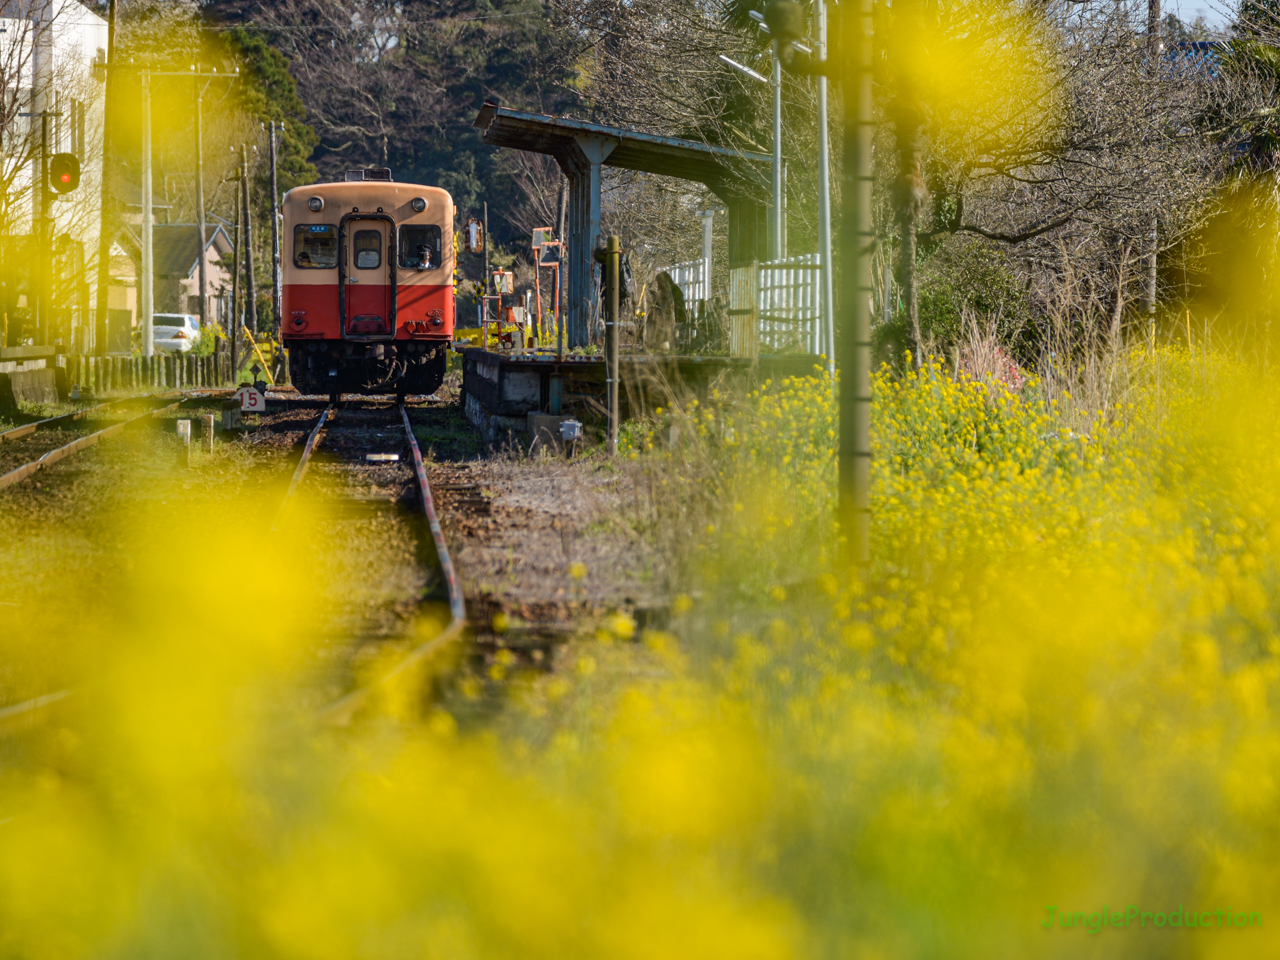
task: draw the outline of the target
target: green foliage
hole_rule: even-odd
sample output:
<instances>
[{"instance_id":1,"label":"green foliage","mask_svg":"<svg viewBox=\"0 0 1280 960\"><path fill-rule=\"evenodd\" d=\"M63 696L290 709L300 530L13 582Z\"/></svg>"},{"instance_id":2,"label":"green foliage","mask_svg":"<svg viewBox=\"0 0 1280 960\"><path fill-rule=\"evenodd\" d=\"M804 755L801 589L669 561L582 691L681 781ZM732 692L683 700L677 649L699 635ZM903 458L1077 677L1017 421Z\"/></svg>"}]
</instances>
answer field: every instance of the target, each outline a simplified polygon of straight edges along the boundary
<instances>
[{"instance_id":1,"label":"green foliage","mask_svg":"<svg viewBox=\"0 0 1280 960\"><path fill-rule=\"evenodd\" d=\"M306 121L306 108L299 95L286 56L270 45L261 33L240 26L218 35L228 57L241 67L241 80L238 91L242 109L263 124L284 123L278 146L278 181L282 193L296 186L315 182L317 169L309 160L320 139ZM269 189L269 170L265 164L260 164L260 188Z\"/></svg>"},{"instance_id":2,"label":"green foliage","mask_svg":"<svg viewBox=\"0 0 1280 960\"><path fill-rule=\"evenodd\" d=\"M238 26L217 36L227 59L239 65L241 78L237 91L242 111L264 126L273 122L282 126L277 133L277 183L280 196L295 187L316 182L319 173L310 160L320 138L306 121L306 107L298 93L296 81L290 73L288 58L269 44L261 32ZM269 288L271 272L270 252L272 206L267 200L271 195L271 176L268 134L263 130L252 183L255 258L254 271L260 290ZM270 329L273 321L270 298L260 297L256 307L259 329Z\"/></svg>"},{"instance_id":3,"label":"green foliage","mask_svg":"<svg viewBox=\"0 0 1280 960\"><path fill-rule=\"evenodd\" d=\"M215 352L219 341L226 338L218 324L214 324L204 330L196 341L190 352L194 356L212 356Z\"/></svg>"},{"instance_id":4,"label":"green foliage","mask_svg":"<svg viewBox=\"0 0 1280 960\"><path fill-rule=\"evenodd\" d=\"M971 319L985 329L993 323L998 340L1022 363L1032 363L1038 357L1038 334L1028 296L1000 248L986 242L954 237L940 245L929 259L921 263L918 302L921 332L927 350L938 356L965 339ZM904 305L900 301L894 304L890 321L876 325L873 331L873 354L876 362L898 367L912 346L911 330Z\"/></svg>"},{"instance_id":5,"label":"green foliage","mask_svg":"<svg viewBox=\"0 0 1280 960\"><path fill-rule=\"evenodd\" d=\"M1270 42L1280 5L1276 0L1243 0L1233 31L1237 34L1223 55L1227 65L1247 75L1252 75L1273 82L1280 77L1280 50ZM1269 177L1280 151L1280 126L1275 117L1263 113L1249 119L1244 126L1244 150L1236 149L1234 159L1235 170L1246 175L1262 172Z\"/></svg>"},{"instance_id":6,"label":"green foliage","mask_svg":"<svg viewBox=\"0 0 1280 960\"><path fill-rule=\"evenodd\" d=\"M1031 307L1026 293L1000 251L985 242L953 241L946 244L924 265L919 296L920 323L923 335L944 348L956 343L964 337L969 317L984 322L994 322L1000 339L1016 352L1024 353L1034 347L1035 328L1031 320Z\"/></svg>"}]
</instances>

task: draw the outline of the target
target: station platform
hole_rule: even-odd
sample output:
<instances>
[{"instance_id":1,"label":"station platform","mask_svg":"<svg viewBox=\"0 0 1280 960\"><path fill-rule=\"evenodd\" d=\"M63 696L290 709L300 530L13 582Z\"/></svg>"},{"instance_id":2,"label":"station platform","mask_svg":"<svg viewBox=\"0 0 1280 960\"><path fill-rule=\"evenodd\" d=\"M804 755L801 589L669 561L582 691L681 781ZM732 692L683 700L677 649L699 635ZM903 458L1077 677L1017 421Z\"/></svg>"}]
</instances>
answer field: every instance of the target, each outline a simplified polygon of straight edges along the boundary
<instances>
[{"instance_id":1,"label":"station platform","mask_svg":"<svg viewBox=\"0 0 1280 960\"><path fill-rule=\"evenodd\" d=\"M573 415L585 424L602 423L607 416L605 363L602 357L497 352L478 347L462 349L464 414L490 444L526 440L530 413ZM752 358L664 355L630 355L621 357L620 413L623 420L690 396L703 396L716 386L735 387L791 377L818 375L825 362L816 355L800 354Z\"/></svg>"}]
</instances>

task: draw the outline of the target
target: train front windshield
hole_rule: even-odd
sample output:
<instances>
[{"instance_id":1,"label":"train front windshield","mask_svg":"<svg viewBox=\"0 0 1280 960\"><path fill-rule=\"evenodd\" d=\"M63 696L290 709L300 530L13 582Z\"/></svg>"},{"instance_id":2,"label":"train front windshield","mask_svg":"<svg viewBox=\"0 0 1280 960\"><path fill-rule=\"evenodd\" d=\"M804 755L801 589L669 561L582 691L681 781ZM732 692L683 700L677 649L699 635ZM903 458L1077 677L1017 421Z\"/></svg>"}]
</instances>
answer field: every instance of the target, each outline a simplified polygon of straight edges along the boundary
<instances>
[{"instance_id":1,"label":"train front windshield","mask_svg":"<svg viewBox=\"0 0 1280 960\"><path fill-rule=\"evenodd\" d=\"M430 269L438 267L441 263L442 232L439 225L403 225L400 231L399 254L401 269Z\"/></svg>"},{"instance_id":2,"label":"train front windshield","mask_svg":"<svg viewBox=\"0 0 1280 960\"><path fill-rule=\"evenodd\" d=\"M333 225L299 224L294 229L294 264L302 269L331 269L337 267L338 251L338 242L337 227Z\"/></svg>"}]
</instances>

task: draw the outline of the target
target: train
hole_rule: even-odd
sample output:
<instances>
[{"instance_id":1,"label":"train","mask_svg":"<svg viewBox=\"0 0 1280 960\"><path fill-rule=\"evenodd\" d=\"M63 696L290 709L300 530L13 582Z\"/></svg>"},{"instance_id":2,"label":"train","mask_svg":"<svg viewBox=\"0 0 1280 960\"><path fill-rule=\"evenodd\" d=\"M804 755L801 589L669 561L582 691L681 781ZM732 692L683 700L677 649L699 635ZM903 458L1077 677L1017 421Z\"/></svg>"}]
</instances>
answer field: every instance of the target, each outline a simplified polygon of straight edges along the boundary
<instances>
[{"instance_id":1,"label":"train","mask_svg":"<svg viewBox=\"0 0 1280 960\"><path fill-rule=\"evenodd\" d=\"M443 383L455 322L454 273L454 205L451 195L442 188L393 181L387 168L349 171L343 181L293 188L282 199L283 238L281 340L287 352L291 382L303 394L328 395L333 403L344 393L404 396L433 393Z\"/></svg>"}]
</instances>

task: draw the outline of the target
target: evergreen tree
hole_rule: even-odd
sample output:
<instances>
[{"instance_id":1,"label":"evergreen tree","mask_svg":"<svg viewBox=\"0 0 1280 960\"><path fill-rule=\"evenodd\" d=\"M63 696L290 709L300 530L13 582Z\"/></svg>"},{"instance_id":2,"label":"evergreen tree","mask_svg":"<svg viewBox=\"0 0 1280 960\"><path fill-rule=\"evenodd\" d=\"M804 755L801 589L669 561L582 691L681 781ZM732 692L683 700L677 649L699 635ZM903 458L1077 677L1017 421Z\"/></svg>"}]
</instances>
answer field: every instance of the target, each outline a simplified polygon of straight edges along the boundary
<instances>
[{"instance_id":1,"label":"evergreen tree","mask_svg":"<svg viewBox=\"0 0 1280 960\"><path fill-rule=\"evenodd\" d=\"M281 123L284 129L278 135L278 183L282 194L296 186L315 182L318 172L310 159L320 139L306 121L306 109L297 91L297 84L290 72L287 58L269 44L261 33L241 25L218 35L218 41L227 58L240 66L239 102L242 110L262 124ZM265 162L258 165L258 189L269 192L270 170Z\"/></svg>"}]
</instances>

